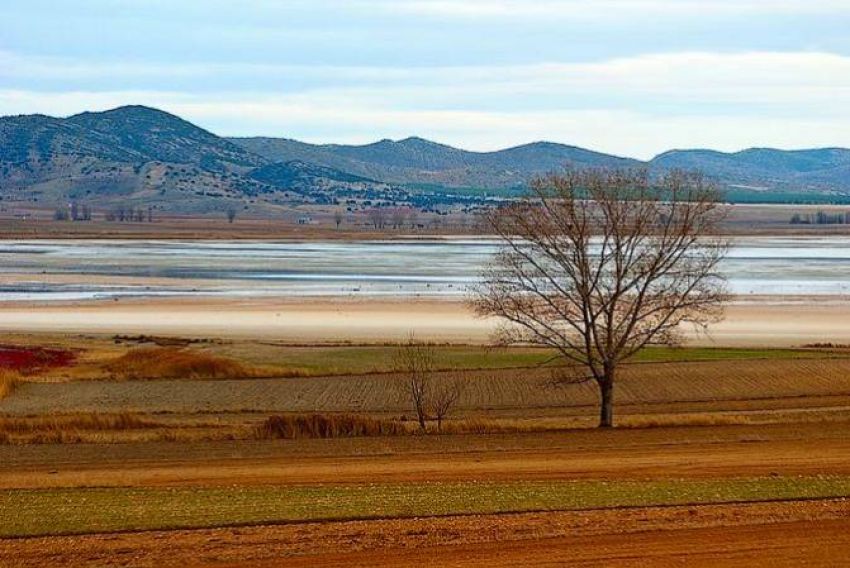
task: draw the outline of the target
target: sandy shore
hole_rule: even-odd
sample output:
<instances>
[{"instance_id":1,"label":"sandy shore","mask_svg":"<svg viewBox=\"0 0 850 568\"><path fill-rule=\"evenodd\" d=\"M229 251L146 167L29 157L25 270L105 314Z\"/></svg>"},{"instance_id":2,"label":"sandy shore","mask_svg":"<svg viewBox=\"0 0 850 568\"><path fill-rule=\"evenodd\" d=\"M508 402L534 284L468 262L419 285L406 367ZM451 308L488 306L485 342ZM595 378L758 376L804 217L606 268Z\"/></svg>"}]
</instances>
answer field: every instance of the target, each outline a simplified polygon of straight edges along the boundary
<instances>
[{"instance_id":1,"label":"sandy shore","mask_svg":"<svg viewBox=\"0 0 850 568\"><path fill-rule=\"evenodd\" d=\"M462 302L442 299L386 299L354 300L346 298L319 298L279 300L153 298L128 300L6 305L0 306L0 331L129 334L137 333L204 337L260 338L297 343L397 341L411 333L424 340L464 343L483 343L488 341L497 324L497 320L476 318ZM726 346L794 346L817 342L850 343L850 301L836 298L778 298L752 298L732 303L727 309L726 320L712 327L709 335L689 334L691 344Z\"/></svg>"}]
</instances>

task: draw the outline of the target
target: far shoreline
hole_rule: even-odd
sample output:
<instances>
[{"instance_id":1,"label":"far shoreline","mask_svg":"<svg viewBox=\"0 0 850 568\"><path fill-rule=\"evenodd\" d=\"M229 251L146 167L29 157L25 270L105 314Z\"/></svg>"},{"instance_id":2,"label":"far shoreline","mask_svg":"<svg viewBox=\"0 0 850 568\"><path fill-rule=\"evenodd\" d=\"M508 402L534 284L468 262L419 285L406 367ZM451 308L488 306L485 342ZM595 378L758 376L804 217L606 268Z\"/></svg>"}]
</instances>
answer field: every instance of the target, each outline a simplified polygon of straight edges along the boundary
<instances>
[{"instance_id":1,"label":"far shoreline","mask_svg":"<svg viewBox=\"0 0 850 568\"><path fill-rule=\"evenodd\" d=\"M113 300L0 304L0 333L64 333L118 335L144 334L194 338L247 339L272 340L295 344L361 344L397 342L412 334L424 341L461 344L489 344L499 321L476 317L462 298L359 298L314 296L293 298L133 298ZM726 307L726 320L711 327L707 335L686 330L686 345L724 347L799 347L814 343L850 344L850 300L817 296L775 296L733 301Z\"/></svg>"},{"instance_id":2,"label":"far shoreline","mask_svg":"<svg viewBox=\"0 0 850 568\"><path fill-rule=\"evenodd\" d=\"M332 211L313 211L317 220L310 224L300 225L284 218L270 215L237 217L234 223L228 223L223 213L202 215L162 214L152 222L108 222L97 217L92 221L52 221L52 210L21 208L25 215L11 216L7 213L0 217L0 240L47 240L51 239L134 240L286 241L345 240L387 240L433 238L493 238L493 236L474 229L472 224L465 223L463 227L447 224L439 228L429 227L412 228L408 226L397 229L387 228L378 230L370 226L361 218L335 226L332 219ZM791 224L790 219L795 213L823 211L849 212L850 205L832 204L741 204L730 204L730 213L722 232L729 237L764 236L796 236L801 237L850 236L850 224L812 225ZM11 202L7 207L15 207Z\"/></svg>"}]
</instances>

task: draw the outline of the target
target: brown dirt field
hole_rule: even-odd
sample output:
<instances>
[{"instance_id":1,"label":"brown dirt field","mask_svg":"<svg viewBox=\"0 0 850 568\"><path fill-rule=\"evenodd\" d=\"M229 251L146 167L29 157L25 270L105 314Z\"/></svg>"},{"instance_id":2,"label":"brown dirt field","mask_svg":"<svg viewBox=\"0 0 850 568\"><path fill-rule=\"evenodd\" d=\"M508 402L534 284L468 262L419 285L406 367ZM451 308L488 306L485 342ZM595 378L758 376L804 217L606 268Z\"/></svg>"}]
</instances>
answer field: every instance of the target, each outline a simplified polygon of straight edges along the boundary
<instances>
[{"instance_id":1,"label":"brown dirt field","mask_svg":"<svg viewBox=\"0 0 850 568\"><path fill-rule=\"evenodd\" d=\"M50 565L74 566L103 565L159 566L164 565L199 566L298 566L411 566L426 563L441 566L595 565L666 566L676 562L691 565L713 565L830 566L850 553L850 503L844 499L763 503L665 507L499 515L481 515L417 519L316 523L270 526L0 540L0 562L22 567Z\"/></svg>"},{"instance_id":2,"label":"brown dirt field","mask_svg":"<svg viewBox=\"0 0 850 568\"><path fill-rule=\"evenodd\" d=\"M218 380L214 381L169 380L138 382L83 381L54 384L29 383L20 385L13 396L0 402L0 414L37 414L49 409L54 412L244 412L332 412L399 413L409 412L409 401L400 385L403 378L392 374L303 378ZM850 359L725 361L633 364L623 369L616 395L621 411L634 413L661 406L667 411L682 410L721 410L734 407L740 401L794 400L792 407L807 407L807 397L837 397L829 406L844 406L850 396ZM458 404L458 411L506 411L522 409L526 417L540 410L555 409L565 415L595 413L598 392L591 383L554 385L550 369L506 369L468 372L464 374L467 385ZM766 408L756 404L750 407Z\"/></svg>"},{"instance_id":3,"label":"brown dirt field","mask_svg":"<svg viewBox=\"0 0 850 568\"><path fill-rule=\"evenodd\" d=\"M289 484L496 480L702 478L784 475L850 474L850 423L840 423L824 428L822 424L680 428L608 432L584 431L514 435L476 435L373 439L303 440L264 442L123 444L114 446L90 446L0 447L0 489L46 487Z\"/></svg>"},{"instance_id":4,"label":"brown dirt field","mask_svg":"<svg viewBox=\"0 0 850 568\"><path fill-rule=\"evenodd\" d=\"M353 553L321 554L286 561L289 567L316 566L356 568L370 566L421 566L423 562L445 567L460 566L580 566L659 567L675 565L714 567L720 565L730 567L770 566L775 567L819 566L828 567L839 565L850 551L849 521L844 520L804 522L771 525L718 527L683 530L679 529L630 534L625 538L620 534L577 538L573 536L531 541L516 541L440 547L418 550L378 550Z\"/></svg>"},{"instance_id":5,"label":"brown dirt field","mask_svg":"<svg viewBox=\"0 0 850 568\"><path fill-rule=\"evenodd\" d=\"M651 424L660 417L698 418L745 417L753 423L623 429L338 439L196 441L84 444L0 445L0 490L60 487L242 487L254 485L317 485L385 483L581 480L676 480L782 476L850 475L850 357L839 353L830 359L775 359L632 364L624 373L618 396L618 416ZM87 565L160 566L342 566L483 565L754 566L829 566L850 554L850 502L845 499L667 507L295 524L0 540L0 566ZM330 377L212 380L109 381L38 378L41 382L24 384L0 405L0 411L20 415L62 411L145 410L142 418L177 423L198 421L241 426L264 419L263 411L357 411L368 415L397 417L410 411L394 385L401 379L389 373ZM589 419L596 411L596 395L591 385L552 386L549 369L498 369L469 372L471 385L457 414L461 417L557 423ZM118 347L104 341L84 357L87 365L113 357Z\"/></svg>"},{"instance_id":6,"label":"brown dirt field","mask_svg":"<svg viewBox=\"0 0 850 568\"><path fill-rule=\"evenodd\" d=\"M88 565L153 566L173 565L190 566L412 566L426 562L441 566L595 565L641 566L706 565L830 566L850 552L850 502L846 499L618 509L298 524L0 540L0 566ZM240 442L89 445L0 446L0 489L102 486L160 487L179 486L241 486L257 484L317 484L467 480L630 479L738 478L742 476L850 474L850 422L829 424L779 424L517 434Z\"/></svg>"}]
</instances>

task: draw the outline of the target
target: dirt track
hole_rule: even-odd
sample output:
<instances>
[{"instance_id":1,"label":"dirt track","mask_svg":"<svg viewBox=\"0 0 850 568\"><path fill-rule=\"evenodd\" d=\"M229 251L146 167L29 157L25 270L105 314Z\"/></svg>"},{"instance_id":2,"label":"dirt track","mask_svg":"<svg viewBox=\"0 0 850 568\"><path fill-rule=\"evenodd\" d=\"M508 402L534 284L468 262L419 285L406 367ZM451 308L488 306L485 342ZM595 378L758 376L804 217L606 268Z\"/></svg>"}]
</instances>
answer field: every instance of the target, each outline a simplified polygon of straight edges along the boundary
<instances>
[{"instance_id":1,"label":"dirt track","mask_svg":"<svg viewBox=\"0 0 850 568\"><path fill-rule=\"evenodd\" d=\"M689 565L765 565L795 566L804 561L813 566L833 565L850 552L850 503L845 500L599 510L572 512L344 522L165 532L161 531L76 537L54 537L0 541L0 565L13 559L16 566L115 564L141 566L278 566L285 557L287 566L411 566L426 563L441 566L480 565L488 566L557 565L567 564L592 565L661 566L679 562Z\"/></svg>"},{"instance_id":2,"label":"dirt track","mask_svg":"<svg viewBox=\"0 0 850 568\"><path fill-rule=\"evenodd\" d=\"M134 444L111 446L55 446L20 448L0 445L0 488L49 487L339 483L538 479L728 477L781 475L850 474L850 423L834 423L825 428L823 424L772 425L743 427L703 427L607 432L585 431L532 434L336 440L306 440L256 443Z\"/></svg>"},{"instance_id":3,"label":"dirt track","mask_svg":"<svg viewBox=\"0 0 850 568\"><path fill-rule=\"evenodd\" d=\"M666 530L627 535L606 535L578 538L572 536L541 540L453 546L420 550L385 550L317 556L286 562L289 567L316 566L355 568L380 565L387 567L420 566L424 563L442 567L465 566L611 566L626 567L703 566L713 568L717 566L750 568L756 566L786 567L811 566L830 567L840 565L850 552L850 521L801 522L773 525L718 527L682 530Z\"/></svg>"}]
</instances>

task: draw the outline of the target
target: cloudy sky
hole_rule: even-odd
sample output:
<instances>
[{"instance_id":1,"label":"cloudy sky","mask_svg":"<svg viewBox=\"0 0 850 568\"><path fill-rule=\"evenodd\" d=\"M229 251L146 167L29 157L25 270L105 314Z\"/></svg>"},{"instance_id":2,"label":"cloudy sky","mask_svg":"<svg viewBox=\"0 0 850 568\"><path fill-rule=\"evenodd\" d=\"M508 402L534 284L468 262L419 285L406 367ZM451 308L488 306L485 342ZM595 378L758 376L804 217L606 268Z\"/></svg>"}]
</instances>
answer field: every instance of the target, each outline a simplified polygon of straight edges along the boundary
<instances>
[{"instance_id":1,"label":"cloudy sky","mask_svg":"<svg viewBox=\"0 0 850 568\"><path fill-rule=\"evenodd\" d=\"M644 159L669 148L702 147L731 150L752 146L791 148L850 145L850 0L240 0L0 0L0 114L42 113L61 116L127 104L145 104L171 111L219 134L283 136L315 142L359 143L417 135L474 150L489 150L537 140L551 140Z\"/></svg>"}]
</instances>

